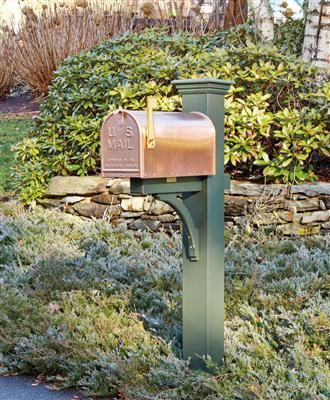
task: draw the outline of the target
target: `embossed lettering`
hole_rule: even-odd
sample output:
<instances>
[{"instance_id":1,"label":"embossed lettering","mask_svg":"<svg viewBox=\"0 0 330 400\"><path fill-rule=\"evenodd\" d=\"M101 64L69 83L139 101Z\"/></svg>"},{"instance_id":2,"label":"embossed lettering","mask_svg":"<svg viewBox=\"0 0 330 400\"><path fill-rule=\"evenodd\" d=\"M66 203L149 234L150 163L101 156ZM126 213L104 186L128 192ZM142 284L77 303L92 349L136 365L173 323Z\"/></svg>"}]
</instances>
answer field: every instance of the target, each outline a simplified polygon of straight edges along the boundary
<instances>
[{"instance_id":1,"label":"embossed lettering","mask_svg":"<svg viewBox=\"0 0 330 400\"><path fill-rule=\"evenodd\" d=\"M117 142L117 149L119 150L120 149L124 149L123 142L123 140L122 139L118 139Z\"/></svg>"},{"instance_id":2,"label":"embossed lettering","mask_svg":"<svg viewBox=\"0 0 330 400\"><path fill-rule=\"evenodd\" d=\"M133 135L133 128L131 126L127 126L126 129L126 136L128 137L132 137Z\"/></svg>"},{"instance_id":3,"label":"embossed lettering","mask_svg":"<svg viewBox=\"0 0 330 400\"><path fill-rule=\"evenodd\" d=\"M130 141L130 139L108 139L107 146L108 150L134 150L134 147Z\"/></svg>"},{"instance_id":4,"label":"embossed lettering","mask_svg":"<svg viewBox=\"0 0 330 400\"><path fill-rule=\"evenodd\" d=\"M109 129L109 137L115 137L116 135L116 131L114 126L110 126Z\"/></svg>"},{"instance_id":5,"label":"embossed lettering","mask_svg":"<svg viewBox=\"0 0 330 400\"><path fill-rule=\"evenodd\" d=\"M126 145L126 149L129 150L133 150L134 148L131 143L129 139L125 139Z\"/></svg>"},{"instance_id":6,"label":"embossed lettering","mask_svg":"<svg viewBox=\"0 0 330 400\"><path fill-rule=\"evenodd\" d=\"M115 144L116 140L114 139L108 139L107 143L108 147L107 145L108 150L114 150L115 148Z\"/></svg>"}]
</instances>

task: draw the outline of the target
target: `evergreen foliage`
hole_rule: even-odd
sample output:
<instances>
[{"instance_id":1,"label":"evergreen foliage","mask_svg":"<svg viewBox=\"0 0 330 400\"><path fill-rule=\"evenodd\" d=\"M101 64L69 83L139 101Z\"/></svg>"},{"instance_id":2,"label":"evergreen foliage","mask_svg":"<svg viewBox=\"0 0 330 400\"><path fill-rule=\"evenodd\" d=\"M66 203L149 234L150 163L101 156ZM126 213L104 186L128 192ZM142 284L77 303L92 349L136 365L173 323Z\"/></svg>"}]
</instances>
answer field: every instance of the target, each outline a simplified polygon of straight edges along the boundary
<instances>
[{"instance_id":1,"label":"evergreen foliage","mask_svg":"<svg viewBox=\"0 0 330 400\"><path fill-rule=\"evenodd\" d=\"M227 96L225 160L227 171L237 177L245 177L253 174L280 181L301 181L307 179L315 179L314 169L330 156L329 125L328 109L330 96L330 84L317 83L316 70L305 64L298 57L281 54L277 47L259 43L254 33L240 27L226 33L220 33L199 38L187 33L176 33L169 36L167 32L150 29L140 33L127 33L105 43L88 52L66 59L58 71L42 108L31 137L21 142L16 148L17 166L14 177L22 199L28 203L41 196L47 182L52 175L81 175L99 173L100 128L103 118L111 111L117 108L142 109L146 107L146 98L150 95L157 97L160 111L181 110L180 99L171 83L172 79L206 77L234 80L235 84Z\"/></svg>"}]
</instances>

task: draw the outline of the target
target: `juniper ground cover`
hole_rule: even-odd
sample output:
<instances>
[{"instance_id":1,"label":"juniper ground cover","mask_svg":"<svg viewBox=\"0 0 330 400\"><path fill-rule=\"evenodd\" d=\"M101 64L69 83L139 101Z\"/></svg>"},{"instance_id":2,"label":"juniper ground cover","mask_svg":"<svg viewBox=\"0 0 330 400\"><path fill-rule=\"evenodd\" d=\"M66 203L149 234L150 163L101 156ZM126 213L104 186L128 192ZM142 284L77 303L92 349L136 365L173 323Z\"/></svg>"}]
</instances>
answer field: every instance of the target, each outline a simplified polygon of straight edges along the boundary
<instances>
[{"instance_id":1,"label":"juniper ground cover","mask_svg":"<svg viewBox=\"0 0 330 400\"><path fill-rule=\"evenodd\" d=\"M15 202L0 204L0 373L16 372L47 376L49 380L63 386L81 386L93 395L118 396L123 399L190 399L194 400L239 399L326 400L330 396L329 349L330 326L329 317L330 259L330 238L325 236L287 239L263 232L226 231L225 290L226 317L225 344L226 356L221 367L206 358L207 372L191 371L186 362L181 361L181 254L181 237L115 230L104 220L85 222L79 218L37 208L31 213Z\"/></svg>"}]
</instances>

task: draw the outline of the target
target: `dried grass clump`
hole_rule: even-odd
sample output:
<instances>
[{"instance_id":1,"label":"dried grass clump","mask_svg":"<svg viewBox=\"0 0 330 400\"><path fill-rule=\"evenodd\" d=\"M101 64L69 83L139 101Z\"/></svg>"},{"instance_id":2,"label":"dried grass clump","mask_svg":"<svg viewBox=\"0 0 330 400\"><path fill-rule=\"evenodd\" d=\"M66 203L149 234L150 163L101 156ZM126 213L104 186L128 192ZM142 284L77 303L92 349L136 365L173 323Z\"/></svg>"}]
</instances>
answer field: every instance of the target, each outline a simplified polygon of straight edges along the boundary
<instances>
[{"instance_id":1,"label":"dried grass clump","mask_svg":"<svg viewBox=\"0 0 330 400\"><path fill-rule=\"evenodd\" d=\"M143 12L144 16L149 17L151 16L154 10L154 4L152 2L148 2L144 4L143 4L141 8L142 14Z\"/></svg>"},{"instance_id":2,"label":"dried grass clump","mask_svg":"<svg viewBox=\"0 0 330 400\"><path fill-rule=\"evenodd\" d=\"M64 58L88 50L115 35L125 31L140 31L150 26L157 27L166 26L169 33L186 31L201 35L214 30L221 30L224 26L224 22L220 17L219 7L214 9L214 13L208 17L202 14L199 3L191 3L190 7L180 0L166 2L159 0L145 2L140 8L141 16L136 16L134 5L126 0L111 1L107 0L73 0L69 2L62 2L58 0L41 4L35 8L22 0L21 4L22 20L19 28L15 27L16 36L14 45L7 37L1 46L12 50L4 59L10 59L10 64L2 65L0 68L5 69L5 73L1 71L2 80L6 83L12 73L11 66L15 63L15 73L18 79L36 96L42 96L46 95L55 70L57 70ZM225 25L230 26L231 22ZM235 10L230 11L235 14Z\"/></svg>"},{"instance_id":3,"label":"dried grass clump","mask_svg":"<svg viewBox=\"0 0 330 400\"><path fill-rule=\"evenodd\" d=\"M16 38L14 49L12 56L15 60L17 76L30 90L33 95L38 96L46 95L55 70L57 70L61 62L67 57L89 49L110 38L115 34L130 28L131 18L127 10L122 10L121 6L107 5L106 1L99 2L91 7L86 0L76 0L73 6L60 7L55 5L54 7L43 7L40 13L35 12L32 8L26 6L22 8L23 20Z\"/></svg>"},{"instance_id":4,"label":"dried grass clump","mask_svg":"<svg viewBox=\"0 0 330 400\"><path fill-rule=\"evenodd\" d=\"M11 47L13 42L13 37L11 32L8 27L3 27L0 31L0 91L0 98L1 98L7 95L9 91L13 84L14 75L13 72L13 63L10 56Z\"/></svg>"}]
</instances>

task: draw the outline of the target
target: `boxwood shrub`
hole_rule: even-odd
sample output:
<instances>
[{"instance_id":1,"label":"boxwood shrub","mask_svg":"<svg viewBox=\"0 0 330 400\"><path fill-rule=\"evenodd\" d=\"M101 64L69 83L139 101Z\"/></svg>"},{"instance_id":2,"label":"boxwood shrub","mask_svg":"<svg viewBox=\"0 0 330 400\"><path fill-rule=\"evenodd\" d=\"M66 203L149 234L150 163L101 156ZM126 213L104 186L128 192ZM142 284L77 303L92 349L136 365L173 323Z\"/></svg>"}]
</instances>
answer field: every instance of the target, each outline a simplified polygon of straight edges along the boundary
<instances>
[{"instance_id":1,"label":"boxwood shrub","mask_svg":"<svg viewBox=\"0 0 330 400\"><path fill-rule=\"evenodd\" d=\"M21 197L27 204L41 196L49 178L54 175L81 175L99 173L99 140L101 123L106 114L119 107L134 109L145 109L147 95L157 96L160 111L181 110L180 98L171 84L172 79L206 77L234 80L235 84L226 98L226 123L225 161L227 171L237 178L253 175L266 176L271 180L286 181L298 181L315 178L314 169L325 160L329 161L330 152L328 108L330 96L330 84L321 82L317 77L317 71L297 57L283 54L274 46L260 43L246 29L243 36L241 26L239 30L199 37L184 33L169 34L164 30L149 29L141 33L126 33L87 52L66 59L58 71L29 138L22 141L16 148L17 164L14 173L15 186L20 190Z\"/></svg>"}]
</instances>

